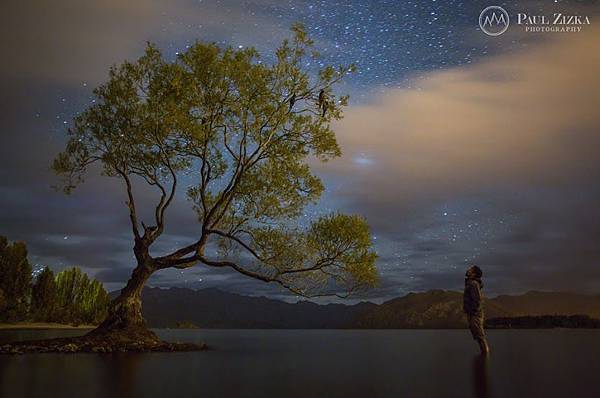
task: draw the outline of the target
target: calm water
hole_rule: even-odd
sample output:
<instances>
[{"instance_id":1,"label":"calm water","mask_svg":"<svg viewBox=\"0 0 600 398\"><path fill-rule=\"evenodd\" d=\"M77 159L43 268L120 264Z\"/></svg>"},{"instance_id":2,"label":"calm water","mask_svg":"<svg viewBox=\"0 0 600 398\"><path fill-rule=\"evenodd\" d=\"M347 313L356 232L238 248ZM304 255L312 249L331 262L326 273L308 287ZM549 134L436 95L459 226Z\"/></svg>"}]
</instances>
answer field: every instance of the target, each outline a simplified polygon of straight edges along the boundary
<instances>
[{"instance_id":1,"label":"calm water","mask_svg":"<svg viewBox=\"0 0 600 398\"><path fill-rule=\"evenodd\" d=\"M476 355L476 346L466 330L419 331L257 330L158 330L159 336L174 341L204 341L215 348L211 351L187 353L116 354L111 355L81 354L70 355L42 354L15 356L0 356L0 396L6 397L182 397L478 397L600 397L600 331L568 330L489 331L492 356L485 362ZM0 342L19 339L62 336L75 333L67 331L0 331Z\"/></svg>"}]
</instances>

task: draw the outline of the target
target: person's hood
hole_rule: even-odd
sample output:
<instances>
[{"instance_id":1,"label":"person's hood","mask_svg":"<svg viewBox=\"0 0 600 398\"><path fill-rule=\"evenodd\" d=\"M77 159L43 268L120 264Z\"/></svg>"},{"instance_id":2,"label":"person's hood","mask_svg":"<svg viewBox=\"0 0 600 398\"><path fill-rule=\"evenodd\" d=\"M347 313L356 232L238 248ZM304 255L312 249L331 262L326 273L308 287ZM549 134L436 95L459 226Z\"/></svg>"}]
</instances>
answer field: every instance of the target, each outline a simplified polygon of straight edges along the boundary
<instances>
[{"instance_id":1,"label":"person's hood","mask_svg":"<svg viewBox=\"0 0 600 398\"><path fill-rule=\"evenodd\" d=\"M481 278L473 276L468 275L466 276L465 277L465 285L471 280L472 280L478 283L481 289L483 288L483 284Z\"/></svg>"}]
</instances>

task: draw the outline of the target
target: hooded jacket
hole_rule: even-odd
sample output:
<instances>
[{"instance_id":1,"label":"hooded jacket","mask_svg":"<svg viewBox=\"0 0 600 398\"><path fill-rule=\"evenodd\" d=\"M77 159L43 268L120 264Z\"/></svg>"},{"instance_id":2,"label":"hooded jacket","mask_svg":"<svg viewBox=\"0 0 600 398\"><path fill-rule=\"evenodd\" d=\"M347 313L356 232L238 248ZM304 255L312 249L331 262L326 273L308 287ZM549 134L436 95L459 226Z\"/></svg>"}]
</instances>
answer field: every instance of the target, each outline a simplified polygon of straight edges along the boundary
<instances>
[{"instance_id":1,"label":"hooded jacket","mask_svg":"<svg viewBox=\"0 0 600 398\"><path fill-rule=\"evenodd\" d=\"M476 277L465 277L465 286L463 298L463 309L466 314L473 315L479 314L483 312L483 296L481 290L483 286L481 279Z\"/></svg>"}]
</instances>

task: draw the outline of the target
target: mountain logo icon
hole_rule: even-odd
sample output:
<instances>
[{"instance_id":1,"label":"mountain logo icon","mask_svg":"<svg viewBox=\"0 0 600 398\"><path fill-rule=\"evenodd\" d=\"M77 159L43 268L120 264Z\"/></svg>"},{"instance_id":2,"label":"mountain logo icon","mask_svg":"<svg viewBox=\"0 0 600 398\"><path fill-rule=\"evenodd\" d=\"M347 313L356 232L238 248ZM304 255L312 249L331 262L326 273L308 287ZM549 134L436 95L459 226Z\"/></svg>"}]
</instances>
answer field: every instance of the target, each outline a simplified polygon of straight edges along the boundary
<instances>
[{"instance_id":1,"label":"mountain logo icon","mask_svg":"<svg viewBox=\"0 0 600 398\"><path fill-rule=\"evenodd\" d=\"M479 25L482 31L488 35L493 36L499 36L507 30L510 23L509 13L503 8L499 6L488 6L480 13L479 20Z\"/></svg>"}]
</instances>

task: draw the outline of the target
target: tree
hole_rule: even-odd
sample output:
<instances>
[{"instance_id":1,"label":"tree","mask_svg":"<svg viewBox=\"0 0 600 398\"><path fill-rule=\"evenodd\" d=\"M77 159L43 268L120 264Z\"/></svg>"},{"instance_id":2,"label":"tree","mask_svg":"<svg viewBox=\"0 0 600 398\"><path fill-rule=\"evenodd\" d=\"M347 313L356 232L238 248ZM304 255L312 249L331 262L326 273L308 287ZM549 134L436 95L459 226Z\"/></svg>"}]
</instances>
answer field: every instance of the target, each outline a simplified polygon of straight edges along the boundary
<instances>
[{"instance_id":1,"label":"tree","mask_svg":"<svg viewBox=\"0 0 600 398\"><path fill-rule=\"evenodd\" d=\"M95 279L90 281L86 288L84 289L78 302L80 309L81 318L82 322L89 324L97 324L103 321L107 314L110 301L109 295L108 294L101 283Z\"/></svg>"},{"instance_id":2,"label":"tree","mask_svg":"<svg viewBox=\"0 0 600 398\"><path fill-rule=\"evenodd\" d=\"M324 215L309 223L299 221L306 206L317 201L324 189L321 180L312 173L306 161L311 156L324 162L341 154L330 122L342 118L342 107L347 104L347 96L334 96L333 85L353 70L352 66L335 68L328 65L312 76L305 68L308 63L319 57L301 25L292 27L293 38L282 42L271 63L262 60L255 49L222 49L213 44L197 42L171 62L166 61L156 47L150 44L140 59L110 68L108 81L95 89L95 102L75 118L66 148L54 161L53 169L64 177L64 190L68 193L84 180L85 172L94 164L100 164L104 175L121 179L126 193L136 263L130 279L111 305L107 318L93 335L120 331L153 337L146 329L141 313L141 290L152 273L168 268L184 269L199 264L210 267L229 268L251 278L280 285L298 295L309 297L335 294L342 297L376 283L377 275L368 225L361 216L337 214ZM157 255L150 251L165 231L167 210L183 190L197 213L198 235L186 245L170 252ZM158 196L148 225L140 219L136 192L143 183L155 188ZM218 256L210 255L208 249L218 250Z\"/></svg>"},{"instance_id":3,"label":"tree","mask_svg":"<svg viewBox=\"0 0 600 398\"><path fill-rule=\"evenodd\" d=\"M78 268L73 266L73 268L64 270L58 273L56 277L58 313L58 319L63 323L73 323L77 324L81 322L80 317L79 302L81 299L82 293L89 283L88 276Z\"/></svg>"},{"instance_id":4,"label":"tree","mask_svg":"<svg viewBox=\"0 0 600 398\"><path fill-rule=\"evenodd\" d=\"M31 309L31 313L34 320L39 321L46 322L55 320L57 305L57 286L56 286L54 274L50 268L45 267L37 277L32 287Z\"/></svg>"},{"instance_id":5,"label":"tree","mask_svg":"<svg viewBox=\"0 0 600 398\"><path fill-rule=\"evenodd\" d=\"M92 324L101 322L106 315L110 300L108 294L100 282L96 280L90 280L87 275L81 271L77 266L60 272L56 277L57 304L59 309L57 316L60 322L78 324L83 323Z\"/></svg>"},{"instance_id":6,"label":"tree","mask_svg":"<svg viewBox=\"0 0 600 398\"><path fill-rule=\"evenodd\" d=\"M25 319L28 313L30 292L31 287L32 269L27 257L27 250L26 245L22 242L14 242L10 244L5 236L0 236L0 289L3 299L1 305L4 309L0 313L0 319L7 321L17 321Z\"/></svg>"}]
</instances>

